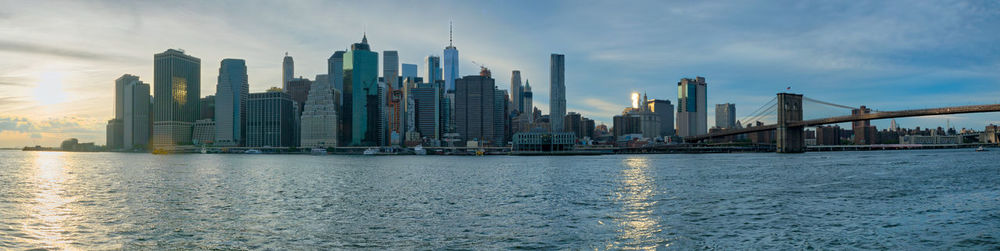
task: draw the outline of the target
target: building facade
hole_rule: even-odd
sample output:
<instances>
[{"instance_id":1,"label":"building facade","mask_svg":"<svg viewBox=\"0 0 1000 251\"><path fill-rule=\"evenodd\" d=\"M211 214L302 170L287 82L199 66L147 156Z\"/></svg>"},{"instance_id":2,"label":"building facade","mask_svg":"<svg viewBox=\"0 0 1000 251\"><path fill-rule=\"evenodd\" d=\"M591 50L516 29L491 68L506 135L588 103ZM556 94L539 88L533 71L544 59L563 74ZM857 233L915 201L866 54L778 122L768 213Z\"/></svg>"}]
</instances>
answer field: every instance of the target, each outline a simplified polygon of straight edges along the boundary
<instances>
[{"instance_id":1,"label":"building facade","mask_svg":"<svg viewBox=\"0 0 1000 251\"><path fill-rule=\"evenodd\" d=\"M296 128L294 116L297 112L295 103L288 94L280 91L269 91L262 93L252 93L248 95L247 104L247 109L246 146L251 147L292 147L295 141L294 136L295 126Z\"/></svg>"},{"instance_id":2,"label":"building facade","mask_svg":"<svg viewBox=\"0 0 1000 251\"><path fill-rule=\"evenodd\" d=\"M461 142L476 140L480 142L487 141L491 144L496 144L502 140L496 133L494 121L499 118L495 118L495 81L491 77L485 76L466 76L456 81L456 97L455 108L456 131Z\"/></svg>"},{"instance_id":3,"label":"building facade","mask_svg":"<svg viewBox=\"0 0 1000 251\"><path fill-rule=\"evenodd\" d=\"M716 104L715 113L715 127L722 129L734 129L736 124L735 111L735 104L726 103L724 104Z\"/></svg>"},{"instance_id":4,"label":"building facade","mask_svg":"<svg viewBox=\"0 0 1000 251\"><path fill-rule=\"evenodd\" d=\"M694 79L684 78L678 83L677 122L677 135L681 137L693 136L707 133L707 84L704 78L699 76Z\"/></svg>"},{"instance_id":5,"label":"building facade","mask_svg":"<svg viewBox=\"0 0 1000 251\"><path fill-rule=\"evenodd\" d=\"M159 147L166 147L191 144L191 134L193 123L200 117L200 59L186 54L179 50L169 49L164 52L154 55L154 112L153 144Z\"/></svg>"},{"instance_id":6,"label":"building facade","mask_svg":"<svg viewBox=\"0 0 1000 251\"><path fill-rule=\"evenodd\" d=\"M195 145L213 145L216 134L216 124L214 120L210 119L199 119L194 123L192 135L192 143Z\"/></svg>"},{"instance_id":7,"label":"building facade","mask_svg":"<svg viewBox=\"0 0 1000 251\"><path fill-rule=\"evenodd\" d=\"M440 63L440 57L436 56L428 56L426 59L426 68L427 72L426 79L427 83L434 83L443 80L441 64Z\"/></svg>"},{"instance_id":8,"label":"building facade","mask_svg":"<svg viewBox=\"0 0 1000 251\"><path fill-rule=\"evenodd\" d=\"M340 126L342 134L338 137L338 141L341 145L360 146L372 146L377 145L378 133L375 129L380 118L378 84L378 53L371 51L365 35L360 43L356 43L351 46L351 50L344 54L343 74L344 78L343 103L339 117L342 121Z\"/></svg>"},{"instance_id":9,"label":"building facade","mask_svg":"<svg viewBox=\"0 0 1000 251\"><path fill-rule=\"evenodd\" d=\"M287 90L288 88L288 82L294 78L294 62L292 57L286 52L282 63L282 89Z\"/></svg>"},{"instance_id":10,"label":"building facade","mask_svg":"<svg viewBox=\"0 0 1000 251\"><path fill-rule=\"evenodd\" d=\"M388 51L383 51L383 62L382 71L384 80L386 84L390 87L394 89L400 89L399 72L399 59L398 52L393 50Z\"/></svg>"},{"instance_id":11,"label":"building facade","mask_svg":"<svg viewBox=\"0 0 1000 251\"><path fill-rule=\"evenodd\" d=\"M674 111L674 107L669 100L652 99L646 102L649 110L658 117L660 127L658 135L661 136L675 136Z\"/></svg>"},{"instance_id":12,"label":"building facade","mask_svg":"<svg viewBox=\"0 0 1000 251\"><path fill-rule=\"evenodd\" d=\"M338 121L337 116L337 110L338 106L334 97L336 93L330 81L321 81L318 77L316 82L314 80L308 94L304 108L300 118L300 145L303 147L316 148L336 147L338 139L337 125Z\"/></svg>"},{"instance_id":13,"label":"building facade","mask_svg":"<svg viewBox=\"0 0 1000 251\"><path fill-rule=\"evenodd\" d=\"M216 89L215 122L216 122L215 137L215 144L221 146L241 146L245 138L246 112L246 101L249 94L249 87L247 71L245 60L228 58L222 60L220 66Z\"/></svg>"},{"instance_id":14,"label":"building facade","mask_svg":"<svg viewBox=\"0 0 1000 251\"><path fill-rule=\"evenodd\" d=\"M560 54L551 54L550 67L550 111L551 127L553 131L563 130L563 118L566 114L565 71L564 65L565 61L564 55Z\"/></svg>"},{"instance_id":15,"label":"building facade","mask_svg":"<svg viewBox=\"0 0 1000 251\"><path fill-rule=\"evenodd\" d=\"M125 95L124 102L124 116L122 120L123 131L122 140L122 149L128 150L137 148L146 149L151 135L150 124L150 85L136 80L125 85L124 91Z\"/></svg>"}]
</instances>

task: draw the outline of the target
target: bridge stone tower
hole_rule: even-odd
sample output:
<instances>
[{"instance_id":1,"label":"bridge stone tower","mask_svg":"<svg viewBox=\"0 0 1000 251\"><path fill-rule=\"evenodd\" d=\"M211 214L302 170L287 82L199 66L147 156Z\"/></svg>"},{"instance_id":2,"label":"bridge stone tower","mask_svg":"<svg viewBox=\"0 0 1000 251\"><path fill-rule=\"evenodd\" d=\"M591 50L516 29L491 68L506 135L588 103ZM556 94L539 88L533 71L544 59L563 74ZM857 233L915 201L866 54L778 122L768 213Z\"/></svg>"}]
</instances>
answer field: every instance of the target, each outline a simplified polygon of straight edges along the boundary
<instances>
[{"instance_id":1,"label":"bridge stone tower","mask_svg":"<svg viewBox=\"0 0 1000 251\"><path fill-rule=\"evenodd\" d=\"M777 142L777 153L801 153L805 152L804 126L789 126L790 123L795 122L802 121L803 116L802 103L802 95L789 93L777 93L777 128L776 132Z\"/></svg>"}]
</instances>

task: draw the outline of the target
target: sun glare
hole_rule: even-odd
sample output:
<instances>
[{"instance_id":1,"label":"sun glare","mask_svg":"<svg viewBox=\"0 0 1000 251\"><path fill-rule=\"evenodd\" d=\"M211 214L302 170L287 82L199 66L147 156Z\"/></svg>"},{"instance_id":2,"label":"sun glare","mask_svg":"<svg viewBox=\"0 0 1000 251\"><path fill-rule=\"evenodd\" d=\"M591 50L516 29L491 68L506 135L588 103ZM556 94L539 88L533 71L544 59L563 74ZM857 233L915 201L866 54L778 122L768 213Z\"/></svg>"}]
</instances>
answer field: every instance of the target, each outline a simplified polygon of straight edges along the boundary
<instances>
[{"instance_id":1,"label":"sun glare","mask_svg":"<svg viewBox=\"0 0 1000 251\"><path fill-rule=\"evenodd\" d=\"M64 75L62 72L50 71L44 71L41 75L34 92L34 97L37 102L44 105L49 105L59 103L65 101L66 97L66 94L63 89L63 83Z\"/></svg>"}]
</instances>

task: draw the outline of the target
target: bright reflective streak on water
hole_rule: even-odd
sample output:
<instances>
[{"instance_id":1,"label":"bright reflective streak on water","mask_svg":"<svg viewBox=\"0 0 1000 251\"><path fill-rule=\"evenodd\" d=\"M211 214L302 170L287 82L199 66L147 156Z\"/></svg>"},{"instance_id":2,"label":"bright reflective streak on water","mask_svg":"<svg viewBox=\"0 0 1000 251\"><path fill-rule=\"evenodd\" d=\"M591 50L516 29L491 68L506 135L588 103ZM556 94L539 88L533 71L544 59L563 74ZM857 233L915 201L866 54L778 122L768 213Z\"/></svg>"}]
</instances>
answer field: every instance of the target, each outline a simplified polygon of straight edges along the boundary
<instances>
[{"instance_id":1,"label":"bright reflective streak on water","mask_svg":"<svg viewBox=\"0 0 1000 251\"><path fill-rule=\"evenodd\" d=\"M167 155L100 153L59 153L0 151L0 249L348 249L681 249L893 249L897 250L1000 249L1000 151L979 153L968 150L930 150L924 151L855 152L791 154L620 155L567 157L335 156L251 155Z\"/></svg>"}]
</instances>

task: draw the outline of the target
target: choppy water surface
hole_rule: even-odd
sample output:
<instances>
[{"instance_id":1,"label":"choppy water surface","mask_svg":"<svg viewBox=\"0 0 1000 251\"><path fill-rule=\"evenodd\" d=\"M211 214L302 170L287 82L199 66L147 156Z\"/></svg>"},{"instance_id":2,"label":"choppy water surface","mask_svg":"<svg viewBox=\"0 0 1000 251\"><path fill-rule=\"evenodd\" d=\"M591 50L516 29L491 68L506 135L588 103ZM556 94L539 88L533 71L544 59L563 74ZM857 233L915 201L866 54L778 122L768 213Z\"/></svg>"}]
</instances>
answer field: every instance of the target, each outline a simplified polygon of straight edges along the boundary
<instances>
[{"instance_id":1,"label":"choppy water surface","mask_svg":"<svg viewBox=\"0 0 1000 251\"><path fill-rule=\"evenodd\" d=\"M302 156L284 155L169 155L0 151L0 249L44 248L91 249L220 249L462 248L617 249L621 248L822 249L997 249L1000 242L1000 151L976 153L969 150L929 150L921 151L809 153L797 154L620 155L575 157Z\"/></svg>"}]
</instances>

